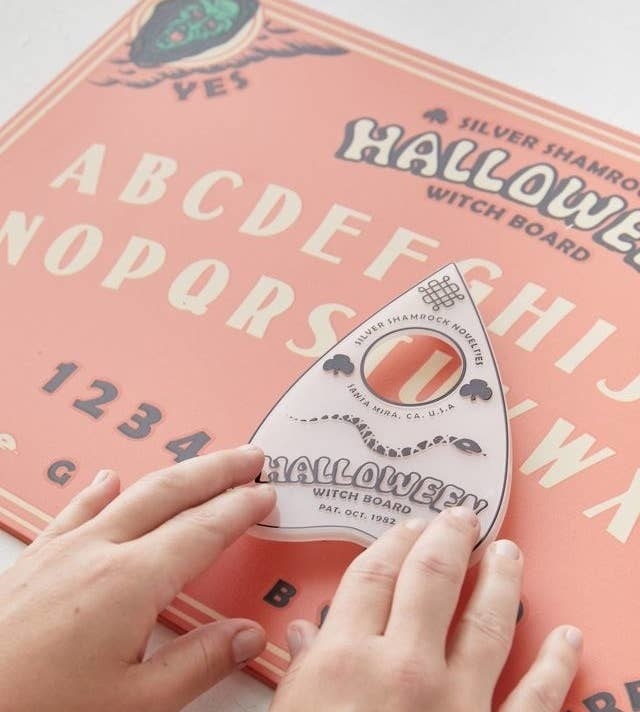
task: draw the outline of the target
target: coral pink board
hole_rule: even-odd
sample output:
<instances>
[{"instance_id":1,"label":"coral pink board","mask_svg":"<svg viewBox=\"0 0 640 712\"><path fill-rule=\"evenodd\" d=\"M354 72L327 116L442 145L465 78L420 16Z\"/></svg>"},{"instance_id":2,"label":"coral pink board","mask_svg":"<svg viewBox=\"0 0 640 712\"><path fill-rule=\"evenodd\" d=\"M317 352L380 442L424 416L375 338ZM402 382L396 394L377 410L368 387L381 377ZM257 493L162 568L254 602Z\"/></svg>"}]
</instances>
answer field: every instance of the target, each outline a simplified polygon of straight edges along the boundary
<instances>
[{"instance_id":1,"label":"coral pink board","mask_svg":"<svg viewBox=\"0 0 640 712\"><path fill-rule=\"evenodd\" d=\"M440 356L454 365L431 383L391 378L384 358L395 337L357 327L412 288L454 264L485 328L505 389L513 465L510 502L500 534L518 541L528 562L513 658L504 674L498 699L525 670L549 628L570 621L585 629L585 661L567 702L570 712L640 708L639 617L637 613L640 489L637 426L640 407L639 340L635 300L640 282L640 139L283 0L216 2L168 0L141 3L0 130L0 279L2 358L0 377L0 522L28 541L103 467L115 468L128 485L146 471L249 440L295 384L337 355L350 356L360 385L339 395L378 426L374 396L400 415L437 406L448 378L461 409L495 408L477 374L456 384L456 353L473 366L474 335L440 324ZM221 616L254 616L269 629L270 646L254 664L253 672L276 684L288 664L283 633L289 620L303 616L320 622L344 568L368 541L278 541L246 536L175 600L163 617L183 631ZM453 436L433 456L479 458L469 439L486 451L477 436L454 428L443 415L428 435ZM432 332L415 320L406 324L416 358L432 350ZM358 437L357 422L339 426L314 424L317 439ZM381 497L364 512L375 523L394 516L390 498ZM351 334L367 336L355 352L335 347ZM338 363L324 374L335 386L349 377ZM298 419L316 417L312 393ZM470 504L487 498L469 484ZM456 484L450 473L434 472L445 485ZM401 438L382 440L392 450Z\"/></svg>"}]
</instances>

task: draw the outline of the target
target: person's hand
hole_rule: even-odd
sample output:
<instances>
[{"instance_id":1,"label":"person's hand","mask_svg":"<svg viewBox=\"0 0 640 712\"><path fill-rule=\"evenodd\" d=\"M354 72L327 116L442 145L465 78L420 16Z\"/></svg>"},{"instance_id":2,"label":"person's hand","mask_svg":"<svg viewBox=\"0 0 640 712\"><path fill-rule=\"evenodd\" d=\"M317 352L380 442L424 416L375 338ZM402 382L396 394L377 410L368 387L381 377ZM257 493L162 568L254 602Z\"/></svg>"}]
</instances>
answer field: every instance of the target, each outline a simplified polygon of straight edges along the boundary
<instances>
[{"instance_id":1,"label":"person's hand","mask_svg":"<svg viewBox=\"0 0 640 712\"><path fill-rule=\"evenodd\" d=\"M146 476L119 495L120 485L114 472L100 473L94 483L77 496L0 579L0 711L5 712L91 711L128 712L144 710L167 712L178 710L265 647L265 633L256 622L237 619L206 625L162 647L143 662L145 647L156 618L187 582L208 567L226 546L269 513L276 501L272 486L237 487L251 482L263 466L263 454L255 448L242 448L193 459Z\"/></svg>"},{"instance_id":2,"label":"person's hand","mask_svg":"<svg viewBox=\"0 0 640 712\"><path fill-rule=\"evenodd\" d=\"M456 626L451 625L472 549L478 537L478 520L470 510L459 507L446 510L425 530L423 521L412 520L391 529L351 564L341 582L321 631L306 621L294 621L287 632L293 661L275 696L271 712L469 712L490 712L496 683L509 654L517 618L523 561L517 546L508 540L492 544L482 560L476 587ZM558 712L576 672L581 648L581 632L565 625L551 632L533 665L501 707L501 712Z\"/></svg>"}]
</instances>

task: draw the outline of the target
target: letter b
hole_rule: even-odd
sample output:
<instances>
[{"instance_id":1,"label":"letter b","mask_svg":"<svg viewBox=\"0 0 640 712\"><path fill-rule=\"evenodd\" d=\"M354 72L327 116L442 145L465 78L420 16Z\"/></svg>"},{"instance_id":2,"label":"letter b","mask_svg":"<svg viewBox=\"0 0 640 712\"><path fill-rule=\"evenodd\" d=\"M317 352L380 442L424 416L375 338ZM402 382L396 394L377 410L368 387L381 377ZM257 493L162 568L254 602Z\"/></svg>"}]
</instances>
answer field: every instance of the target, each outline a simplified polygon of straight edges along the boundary
<instances>
[{"instance_id":1,"label":"letter b","mask_svg":"<svg viewBox=\"0 0 640 712\"><path fill-rule=\"evenodd\" d=\"M632 682L625 683L625 687L630 700L632 712L640 712L640 680L636 680Z\"/></svg>"},{"instance_id":2,"label":"letter b","mask_svg":"<svg viewBox=\"0 0 640 712\"><path fill-rule=\"evenodd\" d=\"M296 595L297 591L296 587L283 579L279 579L276 583L263 598L265 602L275 607L282 608L288 605L291 598Z\"/></svg>"},{"instance_id":3,"label":"letter b","mask_svg":"<svg viewBox=\"0 0 640 712\"><path fill-rule=\"evenodd\" d=\"M600 692L583 700L583 703L589 712L622 712L616 705L616 701L613 695L607 692Z\"/></svg>"}]
</instances>

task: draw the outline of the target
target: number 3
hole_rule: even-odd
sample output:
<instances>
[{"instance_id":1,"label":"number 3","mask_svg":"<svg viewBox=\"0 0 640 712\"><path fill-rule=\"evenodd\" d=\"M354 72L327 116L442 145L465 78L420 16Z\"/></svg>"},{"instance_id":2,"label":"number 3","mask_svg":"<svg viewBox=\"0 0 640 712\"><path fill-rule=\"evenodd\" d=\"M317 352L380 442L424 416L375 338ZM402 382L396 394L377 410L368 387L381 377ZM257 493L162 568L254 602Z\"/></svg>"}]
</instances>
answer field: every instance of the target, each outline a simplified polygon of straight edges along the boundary
<instances>
[{"instance_id":1,"label":"number 3","mask_svg":"<svg viewBox=\"0 0 640 712\"><path fill-rule=\"evenodd\" d=\"M138 407L138 411L142 411L144 415L137 413L131 416L130 420L138 426L134 427L126 422L118 426L118 431L133 439L140 439L146 437L150 434L153 425L159 422L162 418L162 412L155 406L145 403L141 403Z\"/></svg>"}]
</instances>

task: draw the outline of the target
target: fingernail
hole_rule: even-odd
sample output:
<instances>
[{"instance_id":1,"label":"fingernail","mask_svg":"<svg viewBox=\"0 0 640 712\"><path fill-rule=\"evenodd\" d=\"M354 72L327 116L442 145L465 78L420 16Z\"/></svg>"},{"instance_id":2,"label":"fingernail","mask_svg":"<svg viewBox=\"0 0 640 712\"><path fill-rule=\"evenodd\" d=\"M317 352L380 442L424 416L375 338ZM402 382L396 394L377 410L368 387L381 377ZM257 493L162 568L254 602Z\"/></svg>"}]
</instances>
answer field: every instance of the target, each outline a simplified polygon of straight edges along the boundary
<instances>
[{"instance_id":1,"label":"fingernail","mask_svg":"<svg viewBox=\"0 0 640 712\"><path fill-rule=\"evenodd\" d=\"M103 469L98 472L93 481L91 485L96 485L101 483L108 479L111 475L115 474L113 470Z\"/></svg>"},{"instance_id":2,"label":"fingernail","mask_svg":"<svg viewBox=\"0 0 640 712\"><path fill-rule=\"evenodd\" d=\"M583 635L580 629L572 626L567 628L565 632L565 638L571 647L572 647L576 650L580 650L582 646L583 642Z\"/></svg>"},{"instance_id":3,"label":"fingernail","mask_svg":"<svg viewBox=\"0 0 640 712\"><path fill-rule=\"evenodd\" d=\"M302 647L302 636L299 630L295 626L291 626L287 631L287 641L290 653L293 658Z\"/></svg>"},{"instance_id":4,"label":"fingernail","mask_svg":"<svg viewBox=\"0 0 640 712\"><path fill-rule=\"evenodd\" d=\"M450 515L471 526L475 527L479 526L479 521L475 513L467 507L463 506L455 506L448 509Z\"/></svg>"},{"instance_id":5,"label":"fingernail","mask_svg":"<svg viewBox=\"0 0 640 712\"><path fill-rule=\"evenodd\" d=\"M256 445L252 443L248 443L242 445L237 448L237 450L244 452L257 452L262 453L262 450Z\"/></svg>"},{"instance_id":6,"label":"fingernail","mask_svg":"<svg viewBox=\"0 0 640 712\"><path fill-rule=\"evenodd\" d=\"M255 629L245 629L236 634L232 641L232 653L235 664L241 664L254 657L262 651L265 641L265 637L262 631Z\"/></svg>"},{"instance_id":7,"label":"fingernail","mask_svg":"<svg viewBox=\"0 0 640 712\"><path fill-rule=\"evenodd\" d=\"M418 518L412 518L407 521L405 525L407 529L417 532L423 531L426 527L428 522L424 519Z\"/></svg>"},{"instance_id":8,"label":"fingernail","mask_svg":"<svg viewBox=\"0 0 640 712\"><path fill-rule=\"evenodd\" d=\"M501 540L494 543L494 550L496 554L510 559L517 560L520 558L520 551L516 544L509 540Z\"/></svg>"}]
</instances>

